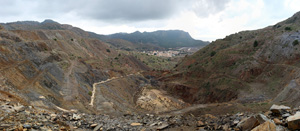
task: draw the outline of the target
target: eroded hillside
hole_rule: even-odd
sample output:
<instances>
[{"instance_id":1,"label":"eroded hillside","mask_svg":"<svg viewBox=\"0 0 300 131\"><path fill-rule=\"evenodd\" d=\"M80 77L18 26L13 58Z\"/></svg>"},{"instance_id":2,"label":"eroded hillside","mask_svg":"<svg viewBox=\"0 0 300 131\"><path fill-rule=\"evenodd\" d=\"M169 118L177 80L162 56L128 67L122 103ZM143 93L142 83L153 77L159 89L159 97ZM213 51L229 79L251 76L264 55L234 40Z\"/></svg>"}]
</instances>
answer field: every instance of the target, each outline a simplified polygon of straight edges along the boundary
<instances>
[{"instance_id":1,"label":"eroded hillside","mask_svg":"<svg viewBox=\"0 0 300 131\"><path fill-rule=\"evenodd\" d=\"M89 106L90 102L94 83L100 82L115 77L121 77L150 69L145 65L134 57L123 54L121 58L119 53L113 49L107 44L95 39L92 39L81 36L79 32L73 31L73 27L66 28L51 28L53 23L49 24L46 29L36 25L32 26L40 28L26 27L29 25L13 25L23 30L20 30L15 28L8 30L1 27L0 36L0 49L1 53L0 60L0 67L1 79L4 83L1 87L2 93L10 94L10 96L22 99L22 102L27 104L45 108L60 108L69 110L74 109L84 112L93 112L97 110L96 108ZM139 78L131 78L135 81L128 81L129 84L120 86L122 92L128 92L126 89L133 85L137 88L129 93L137 93L141 88L140 82ZM128 96L121 98L134 99ZM54 23L56 27L61 25ZM101 105L101 103L95 103Z\"/></svg>"},{"instance_id":2,"label":"eroded hillside","mask_svg":"<svg viewBox=\"0 0 300 131\"><path fill-rule=\"evenodd\" d=\"M300 14L299 12L290 18L275 25L261 29L252 31L245 31L230 35L223 39L216 40L204 48L194 54L183 59L177 66L173 72L165 74L161 79L162 81L167 82L165 89L174 94L180 96L187 102L194 103L205 103L226 102L236 100L243 103L269 101L273 99L280 92L281 92L290 81L299 79L300 72L300 67L299 63L300 57L299 46L300 35L299 31L300 27ZM284 102L288 103L292 106L299 106L299 104L292 103L286 96L282 96L286 98Z\"/></svg>"}]
</instances>

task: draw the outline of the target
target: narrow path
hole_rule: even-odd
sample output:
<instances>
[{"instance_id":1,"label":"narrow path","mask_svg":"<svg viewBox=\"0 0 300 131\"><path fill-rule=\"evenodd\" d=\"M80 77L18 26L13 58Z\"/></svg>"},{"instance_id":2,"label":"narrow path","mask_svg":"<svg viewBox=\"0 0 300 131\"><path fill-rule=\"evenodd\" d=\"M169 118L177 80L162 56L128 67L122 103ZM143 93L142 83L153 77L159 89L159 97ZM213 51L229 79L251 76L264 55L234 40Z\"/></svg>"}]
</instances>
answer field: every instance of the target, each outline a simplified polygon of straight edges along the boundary
<instances>
[{"instance_id":1,"label":"narrow path","mask_svg":"<svg viewBox=\"0 0 300 131\"><path fill-rule=\"evenodd\" d=\"M89 105L93 107L93 105L95 97L96 87L98 84L102 84L110 81L116 79L120 77L113 77L104 81L99 81L101 82L95 83L93 85L93 89L91 99L91 101Z\"/></svg>"},{"instance_id":2,"label":"narrow path","mask_svg":"<svg viewBox=\"0 0 300 131\"><path fill-rule=\"evenodd\" d=\"M123 76L119 77L113 77L104 81L101 81L93 84L93 89L91 99L91 101L89 105L93 107L94 103L95 95L96 91L96 87L97 85L105 83L115 79L121 78L125 77ZM131 76L136 74L129 74L125 76ZM140 74L140 72L137 72L136 75Z\"/></svg>"}]
</instances>

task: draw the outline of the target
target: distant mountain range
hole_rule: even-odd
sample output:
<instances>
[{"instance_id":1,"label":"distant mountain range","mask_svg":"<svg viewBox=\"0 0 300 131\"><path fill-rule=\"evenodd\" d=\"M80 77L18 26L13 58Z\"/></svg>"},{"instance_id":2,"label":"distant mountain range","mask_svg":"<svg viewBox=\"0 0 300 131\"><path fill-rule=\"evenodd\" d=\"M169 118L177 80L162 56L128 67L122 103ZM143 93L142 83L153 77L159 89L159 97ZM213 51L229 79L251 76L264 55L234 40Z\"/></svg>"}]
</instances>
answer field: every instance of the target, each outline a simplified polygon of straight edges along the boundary
<instances>
[{"instance_id":1,"label":"distant mountain range","mask_svg":"<svg viewBox=\"0 0 300 131\"><path fill-rule=\"evenodd\" d=\"M144 32L142 33L138 31L131 33L118 33L106 36L112 39L121 39L129 41L135 44L150 44L155 45L161 47L167 48L186 47L204 46L210 43L208 42L203 41L199 40L196 40L191 37L188 32L180 31L182 30L158 30L160 31L148 32Z\"/></svg>"},{"instance_id":2,"label":"distant mountain range","mask_svg":"<svg viewBox=\"0 0 300 131\"><path fill-rule=\"evenodd\" d=\"M65 24L61 24L52 20L48 19L42 22L30 21L22 21L7 23L0 23L3 26L8 30L69 30L83 37L88 38L95 38L113 45L117 47L123 47L120 49L133 50L164 50L168 48L189 47L196 47L205 46L210 43L200 40L196 40L191 37L188 32L186 32L179 30L162 30L151 32L146 32L140 33L142 32L137 31L133 33L119 33L108 35L103 35L92 32L87 32L79 28L69 25ZM130 44L123 44L125 43L132 43Z\"/></svg>"}]
</instances>

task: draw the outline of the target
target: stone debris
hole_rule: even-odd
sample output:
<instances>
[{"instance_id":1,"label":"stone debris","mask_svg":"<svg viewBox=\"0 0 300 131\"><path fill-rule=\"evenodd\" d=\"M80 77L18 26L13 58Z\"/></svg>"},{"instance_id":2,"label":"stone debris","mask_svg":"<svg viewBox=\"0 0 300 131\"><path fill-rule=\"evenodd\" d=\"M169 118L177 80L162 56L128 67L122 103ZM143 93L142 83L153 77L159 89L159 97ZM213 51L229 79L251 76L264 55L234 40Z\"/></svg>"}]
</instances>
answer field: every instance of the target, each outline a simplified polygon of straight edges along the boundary
<instances>
[{"instance_id":1,"label":"stone debris","mask_svg":"<svg viewBox=\"0 0 300 131\"><path fill-rule=\"evenodd\" d=\"M168 116L148 114L126 114L119 116L111 116L103 114L99 115L86 114L78 112L68 112L54 111L26 106L17 103L0 101L0 130L91 130L95 131L110 130L165 130L180 129L184 127L188 127L188 130L224 130L228 131L233 130L239 131L246 130L260 131L263 130L269 131L276 130L280 131L293 130L300 130L300 113L297 108L293 110L289 108L277 108L281 115L274 113L274 106L268 111L264 113L255 114L247 112L238 113L234 114L218 115L206 114L201 116L187 115L182 115ZM284 114L289 114L288 117L284 117ZM279 107L285 107L284 105Z\"/></svg>"}]
</instances>

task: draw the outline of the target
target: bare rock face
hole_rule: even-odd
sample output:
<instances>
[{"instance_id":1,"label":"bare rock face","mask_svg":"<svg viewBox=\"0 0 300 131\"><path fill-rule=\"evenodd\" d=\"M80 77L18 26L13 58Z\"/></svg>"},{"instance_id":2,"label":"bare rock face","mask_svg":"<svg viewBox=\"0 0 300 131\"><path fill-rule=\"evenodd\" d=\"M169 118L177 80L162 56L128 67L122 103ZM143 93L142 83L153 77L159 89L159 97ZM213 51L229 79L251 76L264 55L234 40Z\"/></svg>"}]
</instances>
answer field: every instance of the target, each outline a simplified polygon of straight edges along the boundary
<instances>
[{"instance_id":1,"label":"bare rock face","mask_svg":"<svg viewBox=\"0 0 300 131\"><path fill-rule=\"evenodd\" d=\"M299 130L300 128L300 112L297 112L296 114L287 118L288 124L288 128L291 130Z\"/></svg>"}]
</instances>

